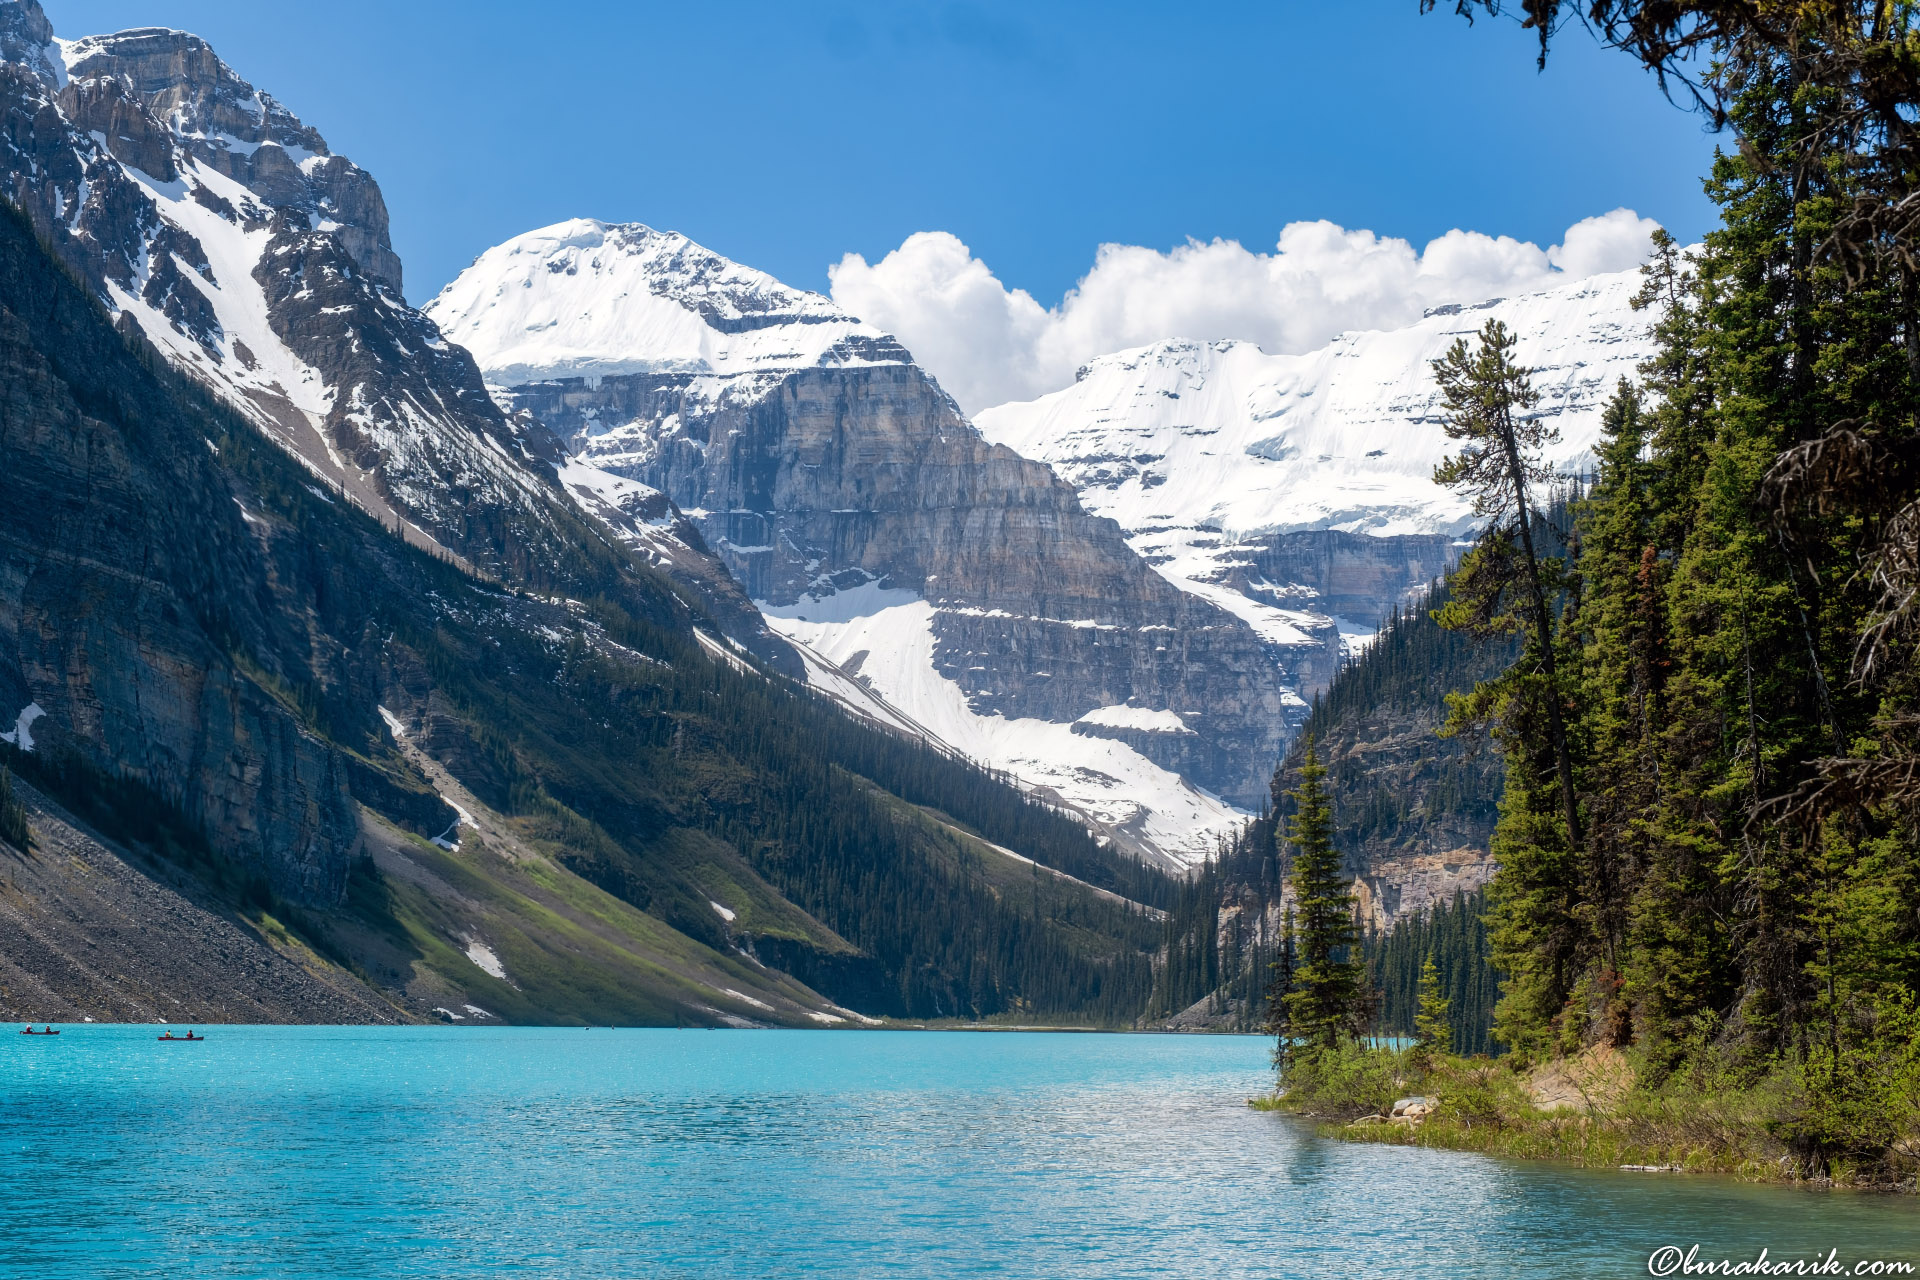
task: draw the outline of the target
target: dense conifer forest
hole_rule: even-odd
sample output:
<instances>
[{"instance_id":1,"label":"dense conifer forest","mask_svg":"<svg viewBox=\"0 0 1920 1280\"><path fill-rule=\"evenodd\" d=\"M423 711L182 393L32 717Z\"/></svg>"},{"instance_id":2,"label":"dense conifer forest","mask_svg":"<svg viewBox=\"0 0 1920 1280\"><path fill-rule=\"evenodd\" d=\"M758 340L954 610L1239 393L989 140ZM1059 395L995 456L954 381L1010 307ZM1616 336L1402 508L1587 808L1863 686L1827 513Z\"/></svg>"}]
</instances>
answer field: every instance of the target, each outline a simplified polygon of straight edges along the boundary
<instances>
[{"instance_id":1,"label":"dense conifer forest","mask_svg":"<svg viewBox=\"0 0 1920 1280\"><path fill-rule=\"evenodd\" d=\"M1365 939L1363 952L1371 988L1379 995L1374 1030L1387 1037L1412 1038L1415 1034L1423 966L1430 961L1437 971L1440 993L1448 1002L1447 1020L1451 1030L1450 1051L1459 1054L1492 1054L1498 1049L1490 1036L1499 976L1491 965L1485 918L1485 892L1454 898L1404 922L1386 934L1372 934Z\"/></svg>"},{"instance_id":2,"label":"dense conifer forest","mask_svg":"<svg viewBox=\"0 0 1920 1280\"><path fill-rule=\"evenodd\" d=\"M1441 628L1432 615L1450 599L1444 582L1385 618L1374 640L1338 673L1327 691L1317 697L1296 746L1275 770L1275 807L1256 818L1178 890L1164 927L1166 960L1147 1011L1148 1020L1166 1020L1204 999L1209 1024L1249 1032L1266 1025L1268 990L1280 955L1283 893L1293 866L1285 830L1306 744L1313 741L1327 758L1333 844L1349 877L1362 873L1377 859L1432 848L1485 847L1497 817L1504 777L1500 756L1483 734L1441 738L1449 697L1504 669L1518 649L1506 639L1482 640ZM1419 915L1387 933L1369 932L1362 945L1375 986L1391 983L1408 962L1416 985L1423 955L1407 951L1439 926L1479 940L1470 951L1450 951L1438 962L1457 996L1451 1014L1463 1052L1489 1051L1487 1032L1495 980L1478 920L1486 903L1478 893L1438 907L1433 923ZM1385 989L1376 1030L1385 1035L1411 1034L1413 987ZM1551 509L1548 520L1568 518L1563 502Z\"/></svg>"},{"instance_id":3,"label":"dense conifer forest","mask_svg":"<svg viewBox=\"0 0 1920 1280\"><path fill-rule=\"evenodd\" d=\"M1510 665L1451 699L1446 732L1490 731L1505 765L1484 934L1501 979L1491 1036L1518 1063L1618 1061L1630 1086L1607 1125L1544 1137L1524 1090L1455 1068L1433 1070L1480 1112L1479 1130L1443 1113L1436 1140L1486 1145L1504 1130L1554 1152L1653 1150L1714 1165L1883 1182L1911 1178L1908 1140L1920 1118L1920 498L1920 165L1920 26L1912 7L1857 3L1769 6L1528 1L1544 64L1555 34L1575 19L1655 72L1669 94L1702 107L1729 136L1704 183L1722 222L1692 249L1658 234L1637 305L1653 317L1658 350L1607 406L1592 490L1575 498L1562 545L1540 545L1530 509L1553 437L1529 412L1536 398L1511 336L1494 323L1436 364L1450 436L1462 446L1435 474L1472 497L1487 526L1450 580L1437 620L1456 635L1520 645ZM1395 1069L1347 1046L1289 1075L1291 1106L1370 1106ZM1390 938L1374 962L1405 1026L1417 940ZM1450 911L1422 923L1432 937L1475 938ZM1459 0L1463 15L1501 7Z\"/></svg>"}]
</instances>

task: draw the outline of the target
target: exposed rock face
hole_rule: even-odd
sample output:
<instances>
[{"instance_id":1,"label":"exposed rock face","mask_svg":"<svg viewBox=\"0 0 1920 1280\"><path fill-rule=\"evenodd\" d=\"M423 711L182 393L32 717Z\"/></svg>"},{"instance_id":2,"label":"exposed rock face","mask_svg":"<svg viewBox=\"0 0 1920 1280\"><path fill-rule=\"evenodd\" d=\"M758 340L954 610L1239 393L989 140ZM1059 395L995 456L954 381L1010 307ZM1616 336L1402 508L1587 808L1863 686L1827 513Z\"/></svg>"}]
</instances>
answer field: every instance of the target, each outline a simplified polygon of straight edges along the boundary
<instances>
[{"instance_id":1,"label":"exposed rock face","mask_svg":"<svg viewBox=\"0 0 1920 1280\"><path fill-rule=\"evenodd\" d=\"M1331 529L1273 533L1245 538L1236 549L1236 559L1244 557L1251 563L1232 566L1237 572L1222 580L1253 596L1264 590L1281 599L1274 584L1285 583L1307 596L1319 610L1332 617L1364 624L1368 630L1394 605L1403 604L1450 569L1461 548L1459 540L1447 533L1372 536Z\"/></svg>"},{"instance_id":2,"label":"exposed rock face","mask_svg":"<svg viewBox=\"0 0 1920 1280\"><path fill-rule=\"evenodd\" d=\"M226 66L202 39L182 32L145 28L58 45L34 0L0 2L0 184L109 307L175 364L237 406L304 463L328 489L362 506L409 540L487 572L558 592L572 589L553 575L572 542L614 536L581 523L553 473L565 450L531 417L509 417L489 396L470 357L403 300L383 199L371 175L330 151L320 134ZM671 540L660 554L685 560L684 584L712 592L715 617L740 622L739 640L776 665L797 672L798 662L760 623L718 567L692 568L704 553Z\"/></svg>"},{"instance_id":3,"label":"exposed rock face","mask_svg":"<svg viewBox=\"0 0 1920 1280\"><path fill-rule=\"evenodd\" d=\"M137 453L125 445L124 404L81 405L68 393L57 360L86 360L102 353L80 350L49 354L35 332L44 320L7 309L0 316L0 455L6 458L7 501L0 503L0 719L26 719L35 751L72 756L103 774L134 780L188 811L221 849L264 871L279 892L304 903L338 900L359 835L346 758L308 731L270 687L281 672L245 668L231 655L245 636L263 653L302 652L304 639L270 623L257 608L273 591L253 546L256 520L219 475L206 441L189 436ZM34 251L9 213L8 262Z\"/></svg>"},{"instance_id":4,"label":"exposed rock face","mask_svg":"<svg viewBox=\"0 0 1920 1280\"><path fill-rule=\"evenodd\" d=\"M1483 841L1477 846L1467 845L1451 850L1398 856L1369 868L1369 873L1356 879L1353 890L1365 927L1385 933L1401 920L1416 917L1453 900L1456 894L1472 895L1491 881L1496 867Z\"/></svg>"},{"instance_id":5,"label":"exposed rock face","mask_svg":"<svg viewBox=\"0 0 1920 1280\"><path fill-rule=\"evenodd\" d=\"M197 35L151 27L82 39L64 51L68 73L75 81L106 80L121 83L147 110L144 120L131 120L141 150L123 155L112 131L105 134L115 157L163 181L172 181L171 150L179 144L197 161L226 175L276 209L303 209L314 223L330 223L329 231L361 269L399 295L402 284L401 264L389 241L387 210L374 179L348 160L330 154L323 138L270 96L238 77ZM154 128L146 122L168 121L168 127Z\"/></svg>"},{"instance_id":6,"label":"exposed rock face","mask_svg":"<svg viewBox=\"0 0 1920 1280\"><path fill-rule=\"evenodd\" d=\"M655 487L698 521L705 538L775 623L853 666L910 717L932 726L947 718L1071 727L1057 742L1100 739L1244 806L1258 805L1272 761L1300 709L1259 637L1242 620L1153 573L1107 520L1091 516L1047 467L984 440L898 344L811 296L707 252L677 234L578 221L535 232L490 251L428 308L452 339L470 345L494 382L509 382L511 402L557 430L580 460ZM938 728L934 735L1093 810L1131 785L1090 762L1003 757ZM926 678L885 673L877 651L932 632ZM1233 816L1219 808L1172 847L1195 856ZM964 706L936 705L927 677L946 682ZM1143 824L1136 796L1110 825ZM863 650L840 643L855 626L870 634Z\"/></svg>"}]
</instances>

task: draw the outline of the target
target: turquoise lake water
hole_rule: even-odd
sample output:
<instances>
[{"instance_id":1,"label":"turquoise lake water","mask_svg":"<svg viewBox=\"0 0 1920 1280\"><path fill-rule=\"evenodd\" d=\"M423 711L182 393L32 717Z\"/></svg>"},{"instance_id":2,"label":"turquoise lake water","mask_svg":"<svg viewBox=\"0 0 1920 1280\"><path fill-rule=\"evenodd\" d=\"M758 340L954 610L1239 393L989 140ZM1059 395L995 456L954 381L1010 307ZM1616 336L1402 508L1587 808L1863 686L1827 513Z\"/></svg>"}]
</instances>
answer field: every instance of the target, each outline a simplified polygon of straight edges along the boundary
<instances>
[{"instance_id":1,"label":"turquoise lake water","mask_svg":"<svg viewBox=\"0 0 1920 1280\"><path fill-rule=\"evenodd\" d=\"M1267 1042L1251 1038L962 1033L381 1028L207 1028L205 1043L159 1044L154 1027L81 1026L44 1041L0 1032L0 1275L139 1277L186 1270L203 1277L963 1277L1635 1276L1660 1244L1701 1245L1700 1257L1823 1256L1920 1261L1920 1206L1910 1199L1751 1187L1717 1179L1593 1172L1474 1156L1322 1141L1300 1122L1247 1110L1243 1099L1267 1086Z\"/></svg>"}]
</instances>

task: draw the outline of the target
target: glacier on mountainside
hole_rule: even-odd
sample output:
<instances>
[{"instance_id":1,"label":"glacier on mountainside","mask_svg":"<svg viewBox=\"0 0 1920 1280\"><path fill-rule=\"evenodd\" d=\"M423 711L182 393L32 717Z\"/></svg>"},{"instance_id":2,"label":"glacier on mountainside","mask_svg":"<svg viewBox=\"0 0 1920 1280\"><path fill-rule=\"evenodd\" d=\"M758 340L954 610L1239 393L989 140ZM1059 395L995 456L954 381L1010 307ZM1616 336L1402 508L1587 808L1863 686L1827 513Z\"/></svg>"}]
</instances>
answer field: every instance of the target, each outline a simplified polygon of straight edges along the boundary
<instances>
[{"instance_id":1,"label":"glacier on mountainside","mask_svg":"<svg viewBox=\"0 0 1920 1280\"><path fill-rule=\"evenodd\" d=\"M1238 613L1278 648L1363 642L1386 608L1415 592L1441 570L1475 522L1468 500L1432 482L1433 468L1449 450L1431 365L1458 338L1472 343L1487 319L1500 319L1519 336L1518 358L1533 368L1541 415L1558 427L1562 439L1549 460L1565 474L1590 471L1604 401L1651 354L1651 315L1631 308L1642 277L1631 271L1589 277L1525 296L1436 309L1405 329L1344 334L1317 351L1271 356L1249 342L1169 340L1091 360L1073 385L1037 399L994 406L974 417L984 437L1047 463L1076 489L1088 510L1118 521L1131 545L1173 582Z\"/></svg>"},{"instance_id":2,"label":"glacier on mountainside","mask_svg":"<svg viewBox=\"0 0 1920 1280\"><path fill-rule=\"evenodd\" d=\"M853 681L881 704L866 714L877 723L888 723L887 710L904 714L896 725L1008 774L1023 788L1078 811L1133 842L1193 862L1204 856L1245 821L1246 814L1119 741L1076 731L1075 725L1109 723L1161 732L1191 733L1174 713L1127 707L1098 709L1067 725L1040 718L978 714L959 685L939 674L935 657L935 606L911 590L885 589L871 583L785 606L761 605L770 627L825 661L810 672L811 682L858 712L863 699L843 685Z\"/></svg>"}]
</instances>

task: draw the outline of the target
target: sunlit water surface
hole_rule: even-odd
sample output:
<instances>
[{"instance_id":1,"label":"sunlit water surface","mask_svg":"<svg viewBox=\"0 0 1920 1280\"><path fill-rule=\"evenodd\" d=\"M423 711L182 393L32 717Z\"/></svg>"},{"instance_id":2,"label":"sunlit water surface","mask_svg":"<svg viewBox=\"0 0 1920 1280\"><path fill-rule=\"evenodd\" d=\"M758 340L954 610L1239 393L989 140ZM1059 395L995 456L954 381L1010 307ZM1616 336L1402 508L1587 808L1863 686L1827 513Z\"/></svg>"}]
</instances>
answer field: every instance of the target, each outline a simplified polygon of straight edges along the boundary
<instances>
[{"instance_id":1,"label":"sunlit water surface","mask_svg":"<svg viewBox=\"0 0 1920 1280\"><path fill-rule=\"evenodd\" d=\"M1754 1187L1708 1178L1592 1172L1458 1154L1322 1141L1300 1122L1248 1110L1243 1101L1268 1085L1267 1043L1253 1038L1014 1034L417 1028L209 1028L204 1043L157 1043L154 1028L82 1026L45 1040L0 1032L0 1274L93 1278L187 1270L204 1277L562 1277L1003 1276L1013 1277L1642 1276L1654 1247L1699 1244L1702 1258L1825 1256L1920 1260L1920 1211L1911 1199Z\"/></svg>"}]
</instances>

